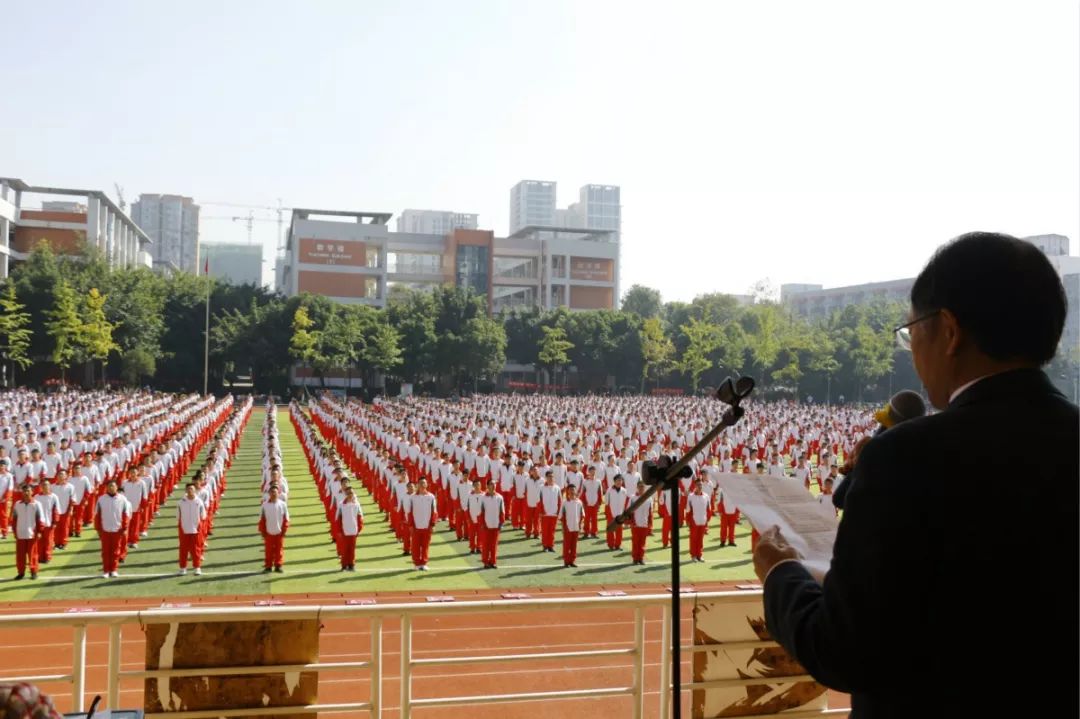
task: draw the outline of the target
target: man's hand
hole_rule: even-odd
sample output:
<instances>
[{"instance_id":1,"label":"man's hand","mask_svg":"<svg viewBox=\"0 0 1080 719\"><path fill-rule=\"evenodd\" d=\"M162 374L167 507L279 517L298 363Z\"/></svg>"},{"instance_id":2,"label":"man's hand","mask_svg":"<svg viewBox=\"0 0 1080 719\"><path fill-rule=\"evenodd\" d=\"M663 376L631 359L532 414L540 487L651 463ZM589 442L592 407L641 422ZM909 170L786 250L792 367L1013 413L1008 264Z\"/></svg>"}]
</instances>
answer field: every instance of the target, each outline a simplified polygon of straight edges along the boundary
<instances>
[{"instance_id":1,"label":"man's hand","mask_svg":"<svg viewBox=\"0 0 1080 719\"><path fill-rule=\"evenodd\" d=\"M789 545L781 533L779 527L775 525L762 533L753 552L753 559L755 571L760 581L764 582L767 575L772 568L781 561L789 559L802 559L802 555L793 547Z\"/></svg>"}]
</instances>

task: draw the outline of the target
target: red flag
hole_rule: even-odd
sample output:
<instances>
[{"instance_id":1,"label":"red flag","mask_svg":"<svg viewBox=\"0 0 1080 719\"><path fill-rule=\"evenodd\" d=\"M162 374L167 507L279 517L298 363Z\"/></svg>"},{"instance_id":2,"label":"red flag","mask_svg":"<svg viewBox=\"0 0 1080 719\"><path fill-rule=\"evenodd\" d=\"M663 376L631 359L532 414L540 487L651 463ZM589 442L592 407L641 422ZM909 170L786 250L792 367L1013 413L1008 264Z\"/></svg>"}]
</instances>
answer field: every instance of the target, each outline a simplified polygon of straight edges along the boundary
<instances>
[{"instance_id":1,"label":"red flag","mask_svg":"<svg viewBox=\"0 0 1080 719\"><path fill-rule=\"evenodd\" d=\"M204 268L204 274L207 275L209 274L209 265L208 256L205 261Z\"/></svg>"}]
</instances>

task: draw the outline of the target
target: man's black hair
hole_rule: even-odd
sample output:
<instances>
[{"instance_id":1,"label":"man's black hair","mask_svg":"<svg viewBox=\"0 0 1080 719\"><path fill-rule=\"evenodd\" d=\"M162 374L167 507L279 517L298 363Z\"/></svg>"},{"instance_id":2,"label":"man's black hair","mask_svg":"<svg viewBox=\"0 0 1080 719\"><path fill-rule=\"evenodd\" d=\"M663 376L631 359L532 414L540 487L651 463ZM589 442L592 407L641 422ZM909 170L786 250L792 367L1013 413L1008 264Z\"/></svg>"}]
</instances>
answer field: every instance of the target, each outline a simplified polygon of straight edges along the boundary
<instances>
[{"instance_id":1,"label":"man's black hair","mask_svg":"<svg viewBox=\"0 0 1080 719\"><path fill-rule=\"evenodd\" d=\"M1057 273L1044 254L1032 243L1005 234L974 232L960 236L938 249L916 279L910 294L913 312L918 316L945 308L955 315L958 323L969 334L980 351L998 361L1028 361L1043 366L1055 355L1065 322L1067 303L1064 288Z\"/></svg>"}]
</instances>

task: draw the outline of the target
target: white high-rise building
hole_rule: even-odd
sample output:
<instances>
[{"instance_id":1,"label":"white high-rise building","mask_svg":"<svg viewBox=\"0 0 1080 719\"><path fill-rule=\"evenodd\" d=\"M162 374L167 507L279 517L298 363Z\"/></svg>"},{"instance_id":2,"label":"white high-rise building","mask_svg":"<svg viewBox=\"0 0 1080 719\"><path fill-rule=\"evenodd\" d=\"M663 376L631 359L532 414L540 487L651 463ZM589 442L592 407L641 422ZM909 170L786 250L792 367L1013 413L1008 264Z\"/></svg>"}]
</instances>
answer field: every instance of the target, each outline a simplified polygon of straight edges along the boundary
<instances>
[{"instance_id":1,"label":"white high-rise building","mask_svg":"<svg viewBox=\"0 0 1080 719\"><path fill-rule=\"evenodd\" d=\"M512 235L525 227L532 226L550 227L556 224L556 183L548 181L522 180L511 189L510 222L510 234Z\"/></svg>"},{"instance_id":2,"label":"white high-rise building","mask_svg":"<svg viewBox=\"0 0 1080 719\"><path fill-rule=\"evenodd\" d=\"M200 272L198 238L199 208L190 197L175 195L142 194L138 200L131 205L132 220L152 238L151 254L155 268L165 268L192 273Z\"/></svg>"},{"instance_id":3,"label":"white high-rise building","mask_svg":"<svg viewBox=\"0 0 1080 719\"><path fill-rule=\"evenodd\" d=\"M614 231L617 241L621 228L621 216L620 187L611 185L588 184L579 189L579 202L571 205L569 209L578 217L583 219L585 229L604 230Z\"/></svg>"},{"instance_id":4,"label":"white high-rise building","mask_svg":"<svg viewBox=\"0 0 1080 719\"><path fill-rule=\"evenodd\" d=\"M424 234L445 235L456 229L478 229L478 215L474 213L462 213L451 211L406 209L397 217L396 224L397 232L404 232Z\"/></svg>"}]
</instances>

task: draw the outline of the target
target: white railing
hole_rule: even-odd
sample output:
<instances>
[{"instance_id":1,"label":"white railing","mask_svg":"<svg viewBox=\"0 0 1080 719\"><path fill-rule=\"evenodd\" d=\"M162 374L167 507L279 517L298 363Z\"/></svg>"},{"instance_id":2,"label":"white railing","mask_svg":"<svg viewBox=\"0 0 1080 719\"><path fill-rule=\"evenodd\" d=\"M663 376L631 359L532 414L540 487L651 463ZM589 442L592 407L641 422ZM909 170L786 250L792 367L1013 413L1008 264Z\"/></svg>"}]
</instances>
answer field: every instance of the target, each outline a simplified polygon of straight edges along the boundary
<instances>
[{"instance_id":1,"label":"white railing","mask_svg":"<svg viewBox=\"0 0 1080 719\"><path fill-rule=\"evenodd\" d=\"M626 696L632 697L634 719L642 719L645 711L645 613L647 609L662 608L661 657L659 664L659 685L668 689L659 693L659 717L667 719L670 709L670 595L609 596L347 606L325 606L158 609L131 611L48 614L0 617L0 635L7 636L10 630L67 627L73 630L72 668L69 674L0 677L0 682L71 683L73 712L84 712L84 696L99 693L107 695L106 708L119 708L121 680L202 676L340 672L367 669L371 672L368 696L349 703L145 713L145 719L207 719L267 715L331 713L367 711L376 719L381 719L384 705L383 678L383 625L386 618L399 620L401 629L400 676L400 718L407 719L416 708ZM370 661L128 671L121 670L122 629L126 626L162 623L239 622L276 620L332 620L365 619L370 621ZM412 652L413 618L495 613L564 610L574 611L630 609L634 610L632 647L616 649L461 656L416 659ZM633 658L630 684L590 689L418 698L413 697L413 668L423 667L623 656ZM107 674L104 691L87 689L86 680L87 628L100 625L109 629ZM766 677L683 683L682 690L810 681L808 674L781 678ZM684 593L682 603L743 601L761 591ZM708 651L776 647L771 640L685 646L681 649L688 654ZM779 718L820 717L847 714L845 708L766 715Z\"/></svg>"}]
</instances>

